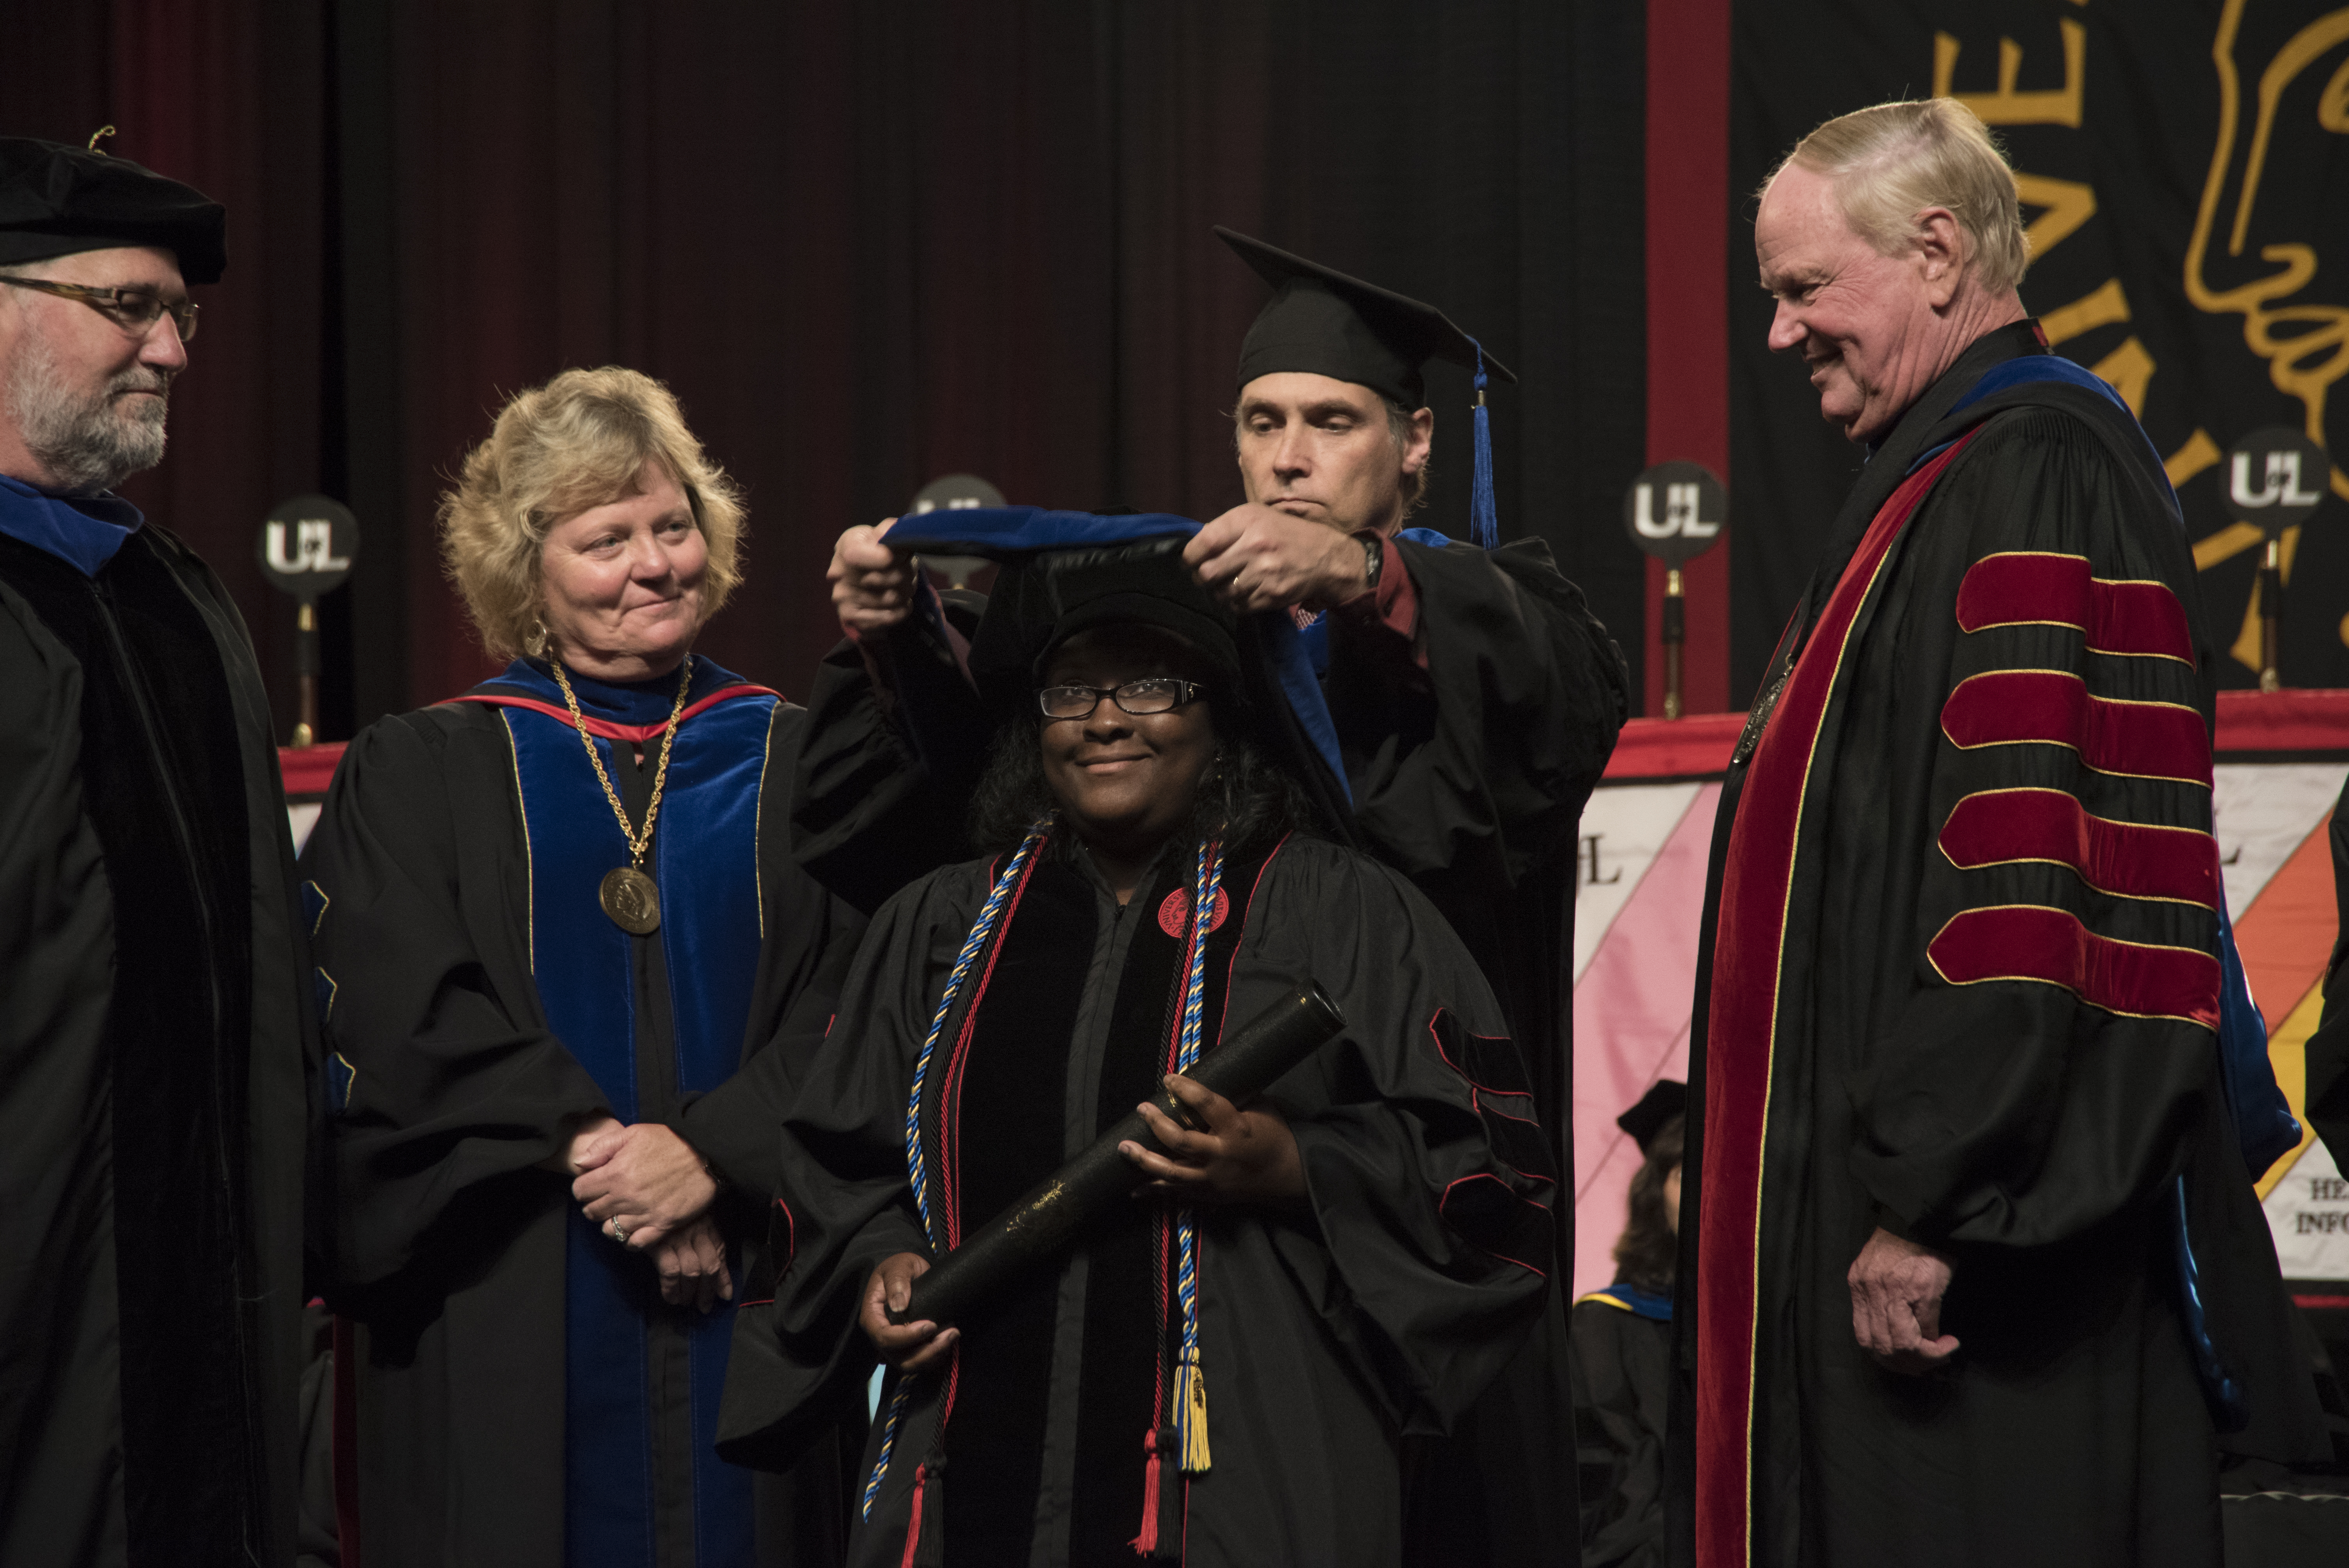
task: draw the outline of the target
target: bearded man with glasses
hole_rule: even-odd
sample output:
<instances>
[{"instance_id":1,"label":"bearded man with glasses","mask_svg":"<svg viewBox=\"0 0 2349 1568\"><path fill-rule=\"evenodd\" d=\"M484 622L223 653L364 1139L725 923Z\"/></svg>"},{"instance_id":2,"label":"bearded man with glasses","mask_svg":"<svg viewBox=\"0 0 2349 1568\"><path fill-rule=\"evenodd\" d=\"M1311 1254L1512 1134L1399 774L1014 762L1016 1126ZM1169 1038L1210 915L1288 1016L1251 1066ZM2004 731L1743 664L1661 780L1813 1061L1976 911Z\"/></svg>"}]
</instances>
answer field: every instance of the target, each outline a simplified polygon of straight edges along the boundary
<instances>
[{"instance_id":1,"label":"bearded man with glasses","mask_svg":"<svg viewBox=\"0 0 2349 1568\"><path fill-rule=\"evenodd\" d=\"M103 153L23 139L0 139L0 1179L11 1267L0 1287L0 1563L287 1563L294 1554L307 1020L291 854L266 697L239 614L211 570L111 490L163 458L167 404L197 320L187 287L217 281L224 265L224 211L195 190Z\"/></svg>"}]
</instances>

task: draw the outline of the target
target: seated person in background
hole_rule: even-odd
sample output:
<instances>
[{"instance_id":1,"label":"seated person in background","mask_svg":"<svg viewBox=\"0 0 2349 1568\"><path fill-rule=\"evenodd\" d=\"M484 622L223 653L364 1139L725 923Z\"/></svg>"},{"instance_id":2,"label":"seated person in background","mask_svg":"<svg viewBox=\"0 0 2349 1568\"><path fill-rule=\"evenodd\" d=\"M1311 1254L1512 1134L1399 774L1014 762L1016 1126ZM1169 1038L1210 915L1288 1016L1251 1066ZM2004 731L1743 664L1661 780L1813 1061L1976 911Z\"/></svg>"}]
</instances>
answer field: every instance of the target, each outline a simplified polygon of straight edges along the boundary
<instances>
[{"instance_id":1,"label":"seated person in background","mask_svg":"<svg viewBox=\"0 0 2349 1568\"><path fill-rule=\"evenodd\" d=\"M1400 873L1314 836L1299 772L1320 764L1287 723L1257 634L1184 570L1184 521L1053 514L1066 542L1006 565L970 655L1000 730L973 813L988 857L933 871L882 906L785 1127L783 1187L793 1249L763 1336L739 1340L726 1451L806 1443L877 1357L889 1367L852 1563L1386 1564L1401 1555L1399 1441L1453 1422L1521 1346L1547 1290L1556 1181L1495 999L1456 935ZM1151 1114L1172 1159L1125 1145L1138 1190L1128 1206L955 1326L888 1321L929 1264L1081 1151L1164 1081L1203 1117L1198 1134ZM1176 1073L1298 984L1317 977L1350 1024L1254 1104L1238 1108Z\"/></svg>"},{"instance_id":2,"label":"seated person in background","mask_svg":"<svg viewBox=\"0 0 2349 1568\"><path fill-rule=\"evenodd\" d=\"M1572 1311L1573 1378L1582 1511L1582 1561L1587 1568L1655 1568L1664 1563L1662 1473L1684 1128L1685 1084L1662 1079L1617 1121L1640 1144L1645 1161L1629 1187L1627 1223L1613 1250L1619 1274L1613 1284L1578 1299Z\"/></svg>"}]
</instances>

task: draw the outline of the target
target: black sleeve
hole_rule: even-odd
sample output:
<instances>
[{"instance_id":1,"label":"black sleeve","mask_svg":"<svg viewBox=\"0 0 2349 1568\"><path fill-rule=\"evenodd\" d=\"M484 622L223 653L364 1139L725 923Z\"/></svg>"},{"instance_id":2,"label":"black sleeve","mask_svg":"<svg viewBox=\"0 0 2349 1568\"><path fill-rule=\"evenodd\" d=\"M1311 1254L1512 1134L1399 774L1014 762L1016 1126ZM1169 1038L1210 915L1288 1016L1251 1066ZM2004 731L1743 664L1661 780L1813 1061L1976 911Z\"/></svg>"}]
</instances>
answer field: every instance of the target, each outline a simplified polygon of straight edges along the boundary
<instances>
[{"instance_id":1,"label":"black sleeve","mask_svg":"<svg viewBox=\"0 0 2349 1568\"><path fill-rule=\"evenodd\" d=\"M843 640L821 663L810 695L806 734L792 780L793 850L802 868L854 907L868 913L924 874L968 857L966 813L992 737L986 715L941 628L914 616L898 628L863 645ZM946 623L967 639L986 603L980 595L954 590L941 598Z\"/></svg>"},{"instance_id":2,"label":"black sleeve","mask_svg":"<svg viewBox=\"0 0 2349 1568\"><path fill-rule=\"evenodd\" d=\"M1957 634L1945 666L1908 673L1919 708L1940 716L1928 789L1934 837L1888 851L1919 858L1919 903L1905 941L1919 985L1848 1082L1860 1128L1853 1168L1893 1224L1932 1244L2044 1245L2073 1238L2152 1195L2183 1167L2189 1138L2217 1088L2218 948L2209 736L2190 628L2194 568L2181 532L2144 498L2091 428L2071 415L2034 409L2001 415L1952 465L1909 531L1965 539Z\"/></svg>"},{"instance_id":3,"label":"black sleeve","mask_svg":"<svg viewBox=\"0 0 2349 1568\"><path fill-rule=\"evenodd\" d=\"M1489 552L1457 544L1439 550L1403 540L1394 543L1418 595L1418 640L1426 667L1402 670L1373 634L1354 636L1342 622L1334 628L1328 692L1362 830L1385 859L1411 876L1439 872L1485 886L1508 888L1541 863L1548 847L1573 835L1582 805L1604 768L1629 707L1628 676L1620 654L1578 589L1557 573L1542 542L1526 539Z\"/></svg>"},{"instance_id":4,"label":"black sleeve","mask_svg":"<svg viewBox=\"0 0 2349 1568\"><path fill-rule=\"evenodd\" d=\"M602 1089L546 1025L529 974L525 877L519 811L508 798L452 789L451 737L428 715L381 721L351 743L302 860L335 1117L342 1282L362 1287L398 1274L451 1211L496 1183L564 1181L540 1164L560 1152L577 1122L605 1108ZM525 878L520 900L506 882Z\"/></svg>"},{"instance_id":5,"label":"black sleeve","mask_svg":"<svg viewBox=\"0 0 2349 1568\"><path fill-rule=\"evenodd\" d=\"M1416 1432L1428 1416L1446 1430L1525 1343L1557 1270L1553 1213L1560 1191L1519 1059L1488 985L1444 918L1399 873L1366 857L1315 843L1284 849L1253 924L1266 934L1243 959L1256 973L1315 976L1349 1020L1346 1031L1268 1091L1288 1115L1315 1223L1310 1233L1281 1233L1280 1245L1309 1297L1351 1302L1329 1320L1366 1376L1384 1380L1394 1408ZM1328 1270L1345 1284L1341 1291L1316 1282Z\"/></svg>"},{"instance_id":6,"label":"black sleeve","mask_svg":"<svg viewBox=\"0 0 2349 1568\"><path fill-rule=\"evenodd\" d=\"M1651 1324L1599 1299L1576 1304L1571 1315L1573 1394L1585 1568L1660 1568L1663 1561L1662 1432L1649 1412L1664 1399L1667 1326Z\"/></svg>"},{"instance_id":7,"label":"black sleeve","mask_svg":"<svg viewBox=\"0 0 2349 1568\"><path fill-rule=\"evenodd\" d=\"M940 872L902 892L879 910L848 971L831 1027L816 1043L776 1134L779 1168L769 1246L771 1292L756 1290L739 1313L720 1427L719 1452L735 1462L780 1469L823 1433L875 1361L856 1323L864 1288L876 1264L900 1251L928 1254L928 1243L908 1190L905 1140L905 1100L933 1005L986 887L983 863Z\"/></svg>"}]
</instances>

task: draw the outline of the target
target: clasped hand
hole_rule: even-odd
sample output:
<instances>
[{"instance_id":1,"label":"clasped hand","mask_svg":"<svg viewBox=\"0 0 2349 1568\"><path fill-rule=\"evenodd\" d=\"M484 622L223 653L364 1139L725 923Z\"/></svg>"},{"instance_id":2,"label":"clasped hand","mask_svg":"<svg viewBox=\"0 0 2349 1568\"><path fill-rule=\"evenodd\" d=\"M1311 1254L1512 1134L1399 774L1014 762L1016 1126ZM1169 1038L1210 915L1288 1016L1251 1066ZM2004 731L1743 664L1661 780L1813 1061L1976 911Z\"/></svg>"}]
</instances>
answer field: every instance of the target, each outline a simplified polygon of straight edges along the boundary
<instances>
[{"instance_id":1,"label":"clasped hand","mask_svg":"<svg viewBox=\"0 0 2349 1568\"><path fill-rule=\"evenodd\" d=\"M718 1187L697 1151L674 1131L657 1123L623 1124L606 1115L584 1125L571 1140L564 1163L574 1179L572 1191L585 1216L630 1250L647 1255L657 1272L663 1301L707 1311L733 1295L722 1234L708 1212Z\"/></svg>"},{"instance_id":2,"label":"clasped hand","mask_svg":"<svg viewBox=\"0 0 2349 1568\"><path fill-rule=\"evenodd\" d=\"M874 635L904 623L911 605L915 588L914 571L909 557L894 551L883 539L896 519L889 517L877 525L851 528L839 536L827 573L834 608L843 631L854 636Z\"/></svg>"},{"instance_id":3,"label":"clasped hand","mask_svg":"<svg viewBox=\"0 0 2349 1568\"><path fill-rule=\"evenodd\" d=\"M1267 1106L1241 1111L1224 1097L1186 1077L1169 1075L1163 1081L1205 1123L1204 1131L1187 1131L1152 1103L1138 1108L1167 1155L1153 1152L1133 1140L1120 1141L1120 1153L1152 1179L1141 1191L1169 1195L1180 1202L1280 1202L1302 1198L1307 1190L1294 1135L1279 1110ZM939 1363L957 1342L959 1331L927 1319L893 1325L888 1314L906 1310L914 1281L932 1266L926 1258L907 1251L885 1258L869 1277L858 1322L883 1362L910 1373Z\"/></svg>"},{"instance_id":4,"label":"clasped hand","mask_svg":"<svg viewBox=\"0 0 2349 1568\"><path fill-rule=\"evenodd\" d=\"M1268 1105L1239 1110L1228 1099L1187 1077L1168 1074L1162 1081L1205 1125L1199 1132L1185 1130L1152 1102L1137 1108L1166 1154L1156 1153L1130 1139L1120 1143L1120 1153L1152 1180L1143 1189L1185 1203L1222 1202L1278 1203L1304 1197L1306 1187L1294 1134L1279 1110Z\"/></svg>"},{"instance_id":5,"label":"clasped hand","mask_svg":"<svg viewBox=\"0 0 2349 1568\"><path fill-rule=\"evenodd\" d=\"M1958 1338L1940 1332L1939 1315L1944 1296L1955 1275L1952 1262L1941 1253L1878 1227L1847 1271L1856 1338L1863 1350L1887 1369L1911 1376L1930 1372L1947 1363L1960 1346Z\"/></svg>"}]
</instances>

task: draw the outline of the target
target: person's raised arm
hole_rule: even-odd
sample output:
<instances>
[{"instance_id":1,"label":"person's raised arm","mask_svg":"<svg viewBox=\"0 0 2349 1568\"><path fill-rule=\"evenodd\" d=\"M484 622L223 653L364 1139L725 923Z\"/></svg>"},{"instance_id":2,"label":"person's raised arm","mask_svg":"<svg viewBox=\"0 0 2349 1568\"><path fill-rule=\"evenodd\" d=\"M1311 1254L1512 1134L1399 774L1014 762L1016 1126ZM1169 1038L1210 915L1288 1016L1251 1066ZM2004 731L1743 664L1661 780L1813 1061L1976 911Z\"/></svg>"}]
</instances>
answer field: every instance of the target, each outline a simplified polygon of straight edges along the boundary
<instances>
[{"instance_id":1,"label":"person's raised arm","mask_svg":"<svg viewBox=\"0 0 2349 1568\"><path fill-rule=\"evenodd\" d=\"M968 854L962 821L992 734L967 668L968 630L984 601L967 593L940 594L921 579L914 562L885 542L889 521L843 533L828 575L844 637L821 663L808 696L807 736L797 754L792 799L793 852L802 867L854 908L867 913L921 874Z\"/></svg>"}]
</instances>

